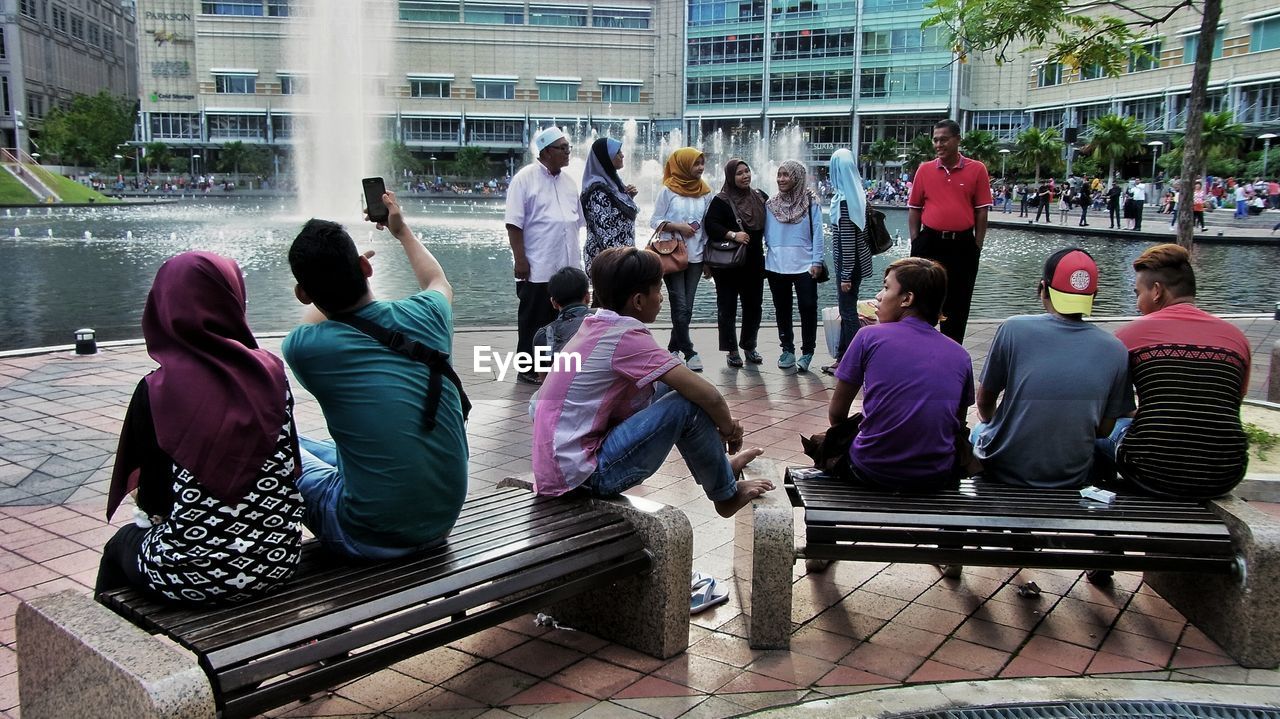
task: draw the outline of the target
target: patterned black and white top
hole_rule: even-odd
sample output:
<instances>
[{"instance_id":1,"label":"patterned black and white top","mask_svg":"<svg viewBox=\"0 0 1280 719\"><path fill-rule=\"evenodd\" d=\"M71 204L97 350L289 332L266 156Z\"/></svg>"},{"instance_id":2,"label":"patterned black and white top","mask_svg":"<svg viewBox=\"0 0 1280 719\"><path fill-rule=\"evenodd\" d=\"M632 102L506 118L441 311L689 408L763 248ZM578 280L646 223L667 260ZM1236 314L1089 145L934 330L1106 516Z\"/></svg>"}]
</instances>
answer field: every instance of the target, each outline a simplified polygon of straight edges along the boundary
<instances>
[{"instance_id":1,"label":"patterned black and white top","mask_svg":"<svg viewBox=\"0 0 1280 719\"><path fill-rule=\"evenodd\" d=\"M848 213L848 203L841 203L839 223L833 227L833 256L838 282L852 282L856 289L862 280L872 277L872 255L866 231L857 227L851 220Z\"/></svg>"},{"instance_id":2,"label":"patterned black and white top","mask_svg":"<svg viewBox=\"0 0 1280 719\"><path fill-rule=\"evenodd\" d=\"M304 503L295 485L294 475L298 460L291 393L286 397L288 416L279 433L274 453L267 459L248 493L235 505L225 503L208 493L193 474L173 461L155 443L154 426L143 382L130 411L130 420L138 423L132 428L148 460L141 469L138 498L139 505L155 522L143 539L138 562L151 590L171 600L191 603L236 602L268 592L289 580L299 564ZM139 407L139 393L147 407Z\"/></svg>"},{"instance_id":3,"label":"patterned black and white top","mask_svg":"<svg viewBox=\"0 0 1280 719\"><path fill-rule=\"evenodd\" d=\"M584 262L586 273L590 276L591 263L595 256L606 249L614 247L635 246L635 217L625 212L618 201L603 184L598 183L587 190L583 203L584 215L586 222L587 237L584 249Z\"/></svg>"}]
</instances>

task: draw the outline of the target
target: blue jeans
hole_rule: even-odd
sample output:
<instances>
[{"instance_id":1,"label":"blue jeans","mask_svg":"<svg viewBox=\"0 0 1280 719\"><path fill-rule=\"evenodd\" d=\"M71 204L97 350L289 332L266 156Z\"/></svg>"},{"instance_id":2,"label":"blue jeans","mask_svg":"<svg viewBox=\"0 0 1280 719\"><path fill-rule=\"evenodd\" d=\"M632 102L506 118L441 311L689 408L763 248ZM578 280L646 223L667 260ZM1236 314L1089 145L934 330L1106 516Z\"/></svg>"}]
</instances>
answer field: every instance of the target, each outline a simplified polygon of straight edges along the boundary
<instances>
[{"instance_id":1,"label":"blue jeans","mask_svg":"<svg viewBox=\"0 0 1280 719\"><path fill-rule=\"evenodd\" d=\"M656 387L658 395L653 403L625 420L609 432L597 456L597 469L583 484L596 496L615 496L641 483L660 468L673 446L678 448L693 476L709 499L717 502L732 498L738 489L719 431L703 409L659 382Z\"/></svg>"},{"instance_id":2,"label":"blue jeans","mask_svg":"<svg viewBox=\"0 0 1280 719\"><path fill-rule=\"evenodd\" d=\"M686 359L696 354L690 334L694 298L702 275L703 262L689 264L685 270L664 276L664 281L667 289L673 328L667 350L672 351L681 351Z\"/></svg>"},{"instance_id":3,"label":"blue jeans","mask_svg":"<svg viewBox=\"0 0 1280 719\"><path fill-rule=\"evenodd\" d=\"M337 510L343 487L343 476L337 467L338 459L335 444L330 440L316 440L299 435L301 470L296 486L303 498L305 507L303 522L327 550L351 559L375 561L402 557L442 543L445 537L421 546L405 548L383 548L361 542L349 536L338 521Z\"/></svg>"}]
</instances>

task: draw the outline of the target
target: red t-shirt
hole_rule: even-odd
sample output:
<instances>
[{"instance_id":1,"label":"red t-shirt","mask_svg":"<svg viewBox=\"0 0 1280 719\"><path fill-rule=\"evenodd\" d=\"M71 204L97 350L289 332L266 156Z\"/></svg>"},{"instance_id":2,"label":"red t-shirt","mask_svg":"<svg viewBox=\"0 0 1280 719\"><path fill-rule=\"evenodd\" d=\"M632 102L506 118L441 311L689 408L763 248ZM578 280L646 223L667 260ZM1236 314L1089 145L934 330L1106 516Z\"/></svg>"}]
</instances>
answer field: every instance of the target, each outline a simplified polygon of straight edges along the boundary
<instances>
[{"instance_id":1,"label":"red t-shirt","mask_svg":"<svg viewBox=\"0 0 1280 719\"><path fill-rule=\"evenodd\" d=\"M975 227L974 210L983 207L990 207L993 203L988 172L984 163L960 155L959 165L949 169L943 166L939 159L923 164L918 168L908 201L908 208L922 209L922 221L925 226L938 231L963 231Z\"/></svg>"}]
</instances>

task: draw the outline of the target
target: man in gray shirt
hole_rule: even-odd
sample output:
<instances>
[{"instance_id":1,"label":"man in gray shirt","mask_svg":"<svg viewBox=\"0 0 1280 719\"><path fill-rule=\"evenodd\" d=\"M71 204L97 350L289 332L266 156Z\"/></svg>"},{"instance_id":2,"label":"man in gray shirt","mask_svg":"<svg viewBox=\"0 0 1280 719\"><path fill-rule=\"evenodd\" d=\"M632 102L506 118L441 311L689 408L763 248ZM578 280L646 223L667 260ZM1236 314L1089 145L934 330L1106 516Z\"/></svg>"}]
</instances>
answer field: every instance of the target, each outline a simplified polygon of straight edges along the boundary
<instances>
[{"instance_id":1,"label":"man in gray shirt","mask_svg":"<svg viewBox=\"0 0 1280 719\"><path fill-rule=\"evenodd\" d=\"M1135 409L1128 369L1128 356L1124 345L1109 333L1083 321L1082 316L1090 313L1099 275L1093 258L1082 249L1063 249L1049 257L1038 289L1046 314L1011 317L996 331L976 393L980 423L973 433L975 455L982 461L985 477L1014 485L1049 488L1072 488L1088 484L1093 466L1094 438L1108 436L1115 419L1129 414Z\"/></svg>"}]
</instances>

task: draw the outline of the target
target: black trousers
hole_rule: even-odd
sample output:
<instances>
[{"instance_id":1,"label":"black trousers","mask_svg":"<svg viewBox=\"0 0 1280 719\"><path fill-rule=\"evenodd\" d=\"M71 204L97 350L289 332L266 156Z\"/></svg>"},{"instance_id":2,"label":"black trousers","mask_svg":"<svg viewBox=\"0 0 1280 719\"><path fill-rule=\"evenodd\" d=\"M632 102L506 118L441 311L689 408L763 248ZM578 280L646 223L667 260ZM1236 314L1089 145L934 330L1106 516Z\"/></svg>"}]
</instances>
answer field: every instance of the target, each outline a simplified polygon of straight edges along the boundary
<instances>
[{"instance_id":1,"label":"black trousers","mask_svg":"<svg viewBox=\"0 0 1280 719\"><path fill-rule=\"evenodd\" d=\"M1115 228L1123 228L1121 210L1119 202L1111 203L1109 201L1108 206L1110 227Z\"/></svg>"},{"instance_id":2,"label":"black trousers","mask_svg":"<svg viewBox=\"0 0 1280 719\"><path fill-rule=\"evenodd\" d=\"M558 314L550 302L548 283L537 283L526 281L516 282L516 293L519 300L517 322L518 338L516 351L533 355L533 339L537 330L554 320Z\"/></svg>"},{"instance_id":3,"label":"black trousers","mask_svg":"<svg viewBox=\"0 0 1280 719\"><path fill-rule=\"evenodd\" d=\"M923 225L911 247L911 255L931 259L940 263L947 270L947 292L942 309L944 318L941 324L941 332L959 343L963 343L979 261L979 252L972 229L960 232L941 232Z\"/></svg>"},{"instance_id":4,"label":"black trousers","mask_svg":"<svg viewBox=\"0 0 1280 719\"><path fill-rule=\"evenodd\" d=\"M1037 211L1033 222L1038 222L1042 212L1044 215L1046 223L1052 221L1052 209L1049 202L1048 202L1042 198L1040 202L1037 206Z\"/></svg>"},{"instance_id":5,"label":"black trousers","mask_svg":"<svg viewBox=\"0 0 1280 719\"><path fill-rule=\"evenodd\" d=\"M144 589L148 584L138 565L142 542L148 531L131 522L119 529L115 535L107 542L104 548L95 585L95 594L112 589L128 586Z\"/></svg>"},{"instance_id":6,"label":"black trousers","mask_svg":"<svg viewBox=\"0 0 1280 719\"><path fill-rule=\"evenodd\" d=\"M793 288L799 311L801 327L800 355L810 355L815 353L818 319L818 284L808 272L793 274L786 274L767 272L766 275L773 300L777 320L779 340L782 352L795 353L793 315Z\"/></svg>"},{"instance_id":7,"label":"black trousers","mask_svg":"<svg viewBox=\"0 0 1280 719\"><path fill-rule=\"evenodd\" d=\"M712 276L714 280L717 300L717 318L719 351L730 352L737 349L750 350L756 349L758 334L762 319L762 309L764 286L764 273L762 265L757 266L749 261L743 267L729 269L712 269ZM741 335L737 335L737 309L740 301L742 309Z\"/></svg>"},{"instance_id":8,"label":"black trousers","mask_svg":"<svg viewBox=\"0 0 1280 719\"><path fill-rule=\"evenodd\" d=\"M1135 202L1133 211L1134 215L1134 225L1133 229L1136 231L1140 231L1142 226L1142 218L1145 202Z\"/></svg>"}]
</instances>

